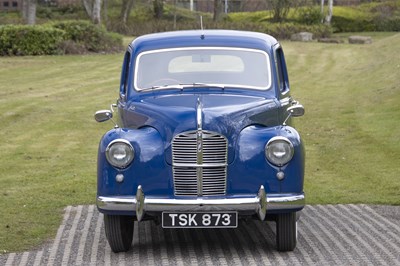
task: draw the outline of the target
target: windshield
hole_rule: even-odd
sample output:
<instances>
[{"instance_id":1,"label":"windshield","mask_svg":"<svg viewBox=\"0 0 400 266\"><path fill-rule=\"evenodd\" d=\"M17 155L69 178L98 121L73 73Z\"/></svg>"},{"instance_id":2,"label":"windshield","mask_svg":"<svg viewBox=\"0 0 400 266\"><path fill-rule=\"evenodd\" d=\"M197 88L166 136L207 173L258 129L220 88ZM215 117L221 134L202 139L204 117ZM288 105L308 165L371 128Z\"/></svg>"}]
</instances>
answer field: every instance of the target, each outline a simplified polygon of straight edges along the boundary
<instances>
[{"instance_id":1,"label":"windshield","mask_svg":"<svg viewBox=\"0 0 400 266\"><path fill-rule=\"evenodd\" d=\"M199 84L206 86L212 86L224 88L231 87L249 88L263 90L269 89L271 84L271 74L269 58L268 54L260 50L236 48L204 47L194 47L190 48L181 48L157 50L145 52L139 54L136 61L134 86L136 90L172 88L176 85L177 88L182 88L182 85L188 86L199 87Z\"/></svg>"}]
</instances>

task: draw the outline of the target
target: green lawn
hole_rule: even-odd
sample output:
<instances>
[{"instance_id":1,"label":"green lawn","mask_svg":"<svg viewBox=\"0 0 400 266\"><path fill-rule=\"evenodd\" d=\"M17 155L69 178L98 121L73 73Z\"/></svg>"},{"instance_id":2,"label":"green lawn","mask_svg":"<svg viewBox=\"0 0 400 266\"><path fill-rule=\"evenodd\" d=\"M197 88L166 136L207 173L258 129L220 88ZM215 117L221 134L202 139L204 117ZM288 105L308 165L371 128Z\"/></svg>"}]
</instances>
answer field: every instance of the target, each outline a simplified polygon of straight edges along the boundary
<instances>
[{"instance_id":1,"label":"green lawn","mask_svg":"<svg viewBox=\"0 0 400 266\"><path fill-rule=\"evenodd\" d=\"M0 57L0 64L0 188L0 253L31 249L54 237L61 220L64 207L68 205L94 204L96 191L96 161L98 141L104 132L112 127L111 123L97 124L92 117L96 110L106 108L117 99L122 54L110 55L25 57ZM293 96L306 107L306 116L294 120L306 143L307 163L305 188L309 204L332 203L359 203L400 205L400 140L400 52L400 35L388 34L375 39L372 45L301 43L283 42L289 69Z\"/></svg>"},{"instance_id":2,"label":"green lawn","mask_svg":"<svg viewBox=\"0 0 400 266\"><path fill-rule=\"evenodd\" d=\"M284 43L290 73L293 95L306 107L306 115L302 118L296 119L296 124L305 141L307 154L305 187L308 203L359 203L400 205L400 81L400 34L384 36L378 33L372 45L366 45L303 43Z\"/></svg>"}]
</instances>

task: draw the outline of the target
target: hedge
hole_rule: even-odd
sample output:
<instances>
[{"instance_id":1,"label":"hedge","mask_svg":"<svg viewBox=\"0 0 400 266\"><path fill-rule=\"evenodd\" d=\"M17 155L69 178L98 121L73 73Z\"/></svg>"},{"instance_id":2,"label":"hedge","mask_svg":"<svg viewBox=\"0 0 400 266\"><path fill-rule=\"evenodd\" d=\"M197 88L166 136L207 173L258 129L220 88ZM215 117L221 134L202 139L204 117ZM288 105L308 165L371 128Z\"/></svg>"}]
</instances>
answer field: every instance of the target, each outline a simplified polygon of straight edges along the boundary
<instances>
[{"instance_id":1,"label":"hedge","mask_svg":"<svg viewBox=\"0 0 400 266\"><path fill-rule=\"evenodd\" d=\"M92 52L116 52L122 50L122 36L118 34L109 32L102 26L94 26L91 22L85 21L63 21L61 22L57 22L53 24L53 27L62 30L66 31L66 40L72 41L78 47L82 48L87 51ZM70 52L67 49L66 53Z\"/></svg>"},{"instance_id":2,"label":"hedge","mask_svg":"<svg viewBox=\"0 0 400 266\"><path fill-rule=\"evenodd\" d=\"M47 26L10 25L7 25L5 26L0 26L0 55L47 55L62 54L60 47L64 40L65 32L61 30Z\"/></svg>"},{"instance_id":3,"label":"hedge","mask_svg":"<svg viewBox=\"0 0 400 266\"><path fill-rule=\"evenodd\" d=\"M25 25L12 25L0 26L0 55L44 55L67 54L81 54L91 52L103 52L105 53L122 51L122 35L107 32L103 27L99 27L85 21L71 21L69 22L60 22L52 24L31 26Z\"/></svg>"}]
</instances>

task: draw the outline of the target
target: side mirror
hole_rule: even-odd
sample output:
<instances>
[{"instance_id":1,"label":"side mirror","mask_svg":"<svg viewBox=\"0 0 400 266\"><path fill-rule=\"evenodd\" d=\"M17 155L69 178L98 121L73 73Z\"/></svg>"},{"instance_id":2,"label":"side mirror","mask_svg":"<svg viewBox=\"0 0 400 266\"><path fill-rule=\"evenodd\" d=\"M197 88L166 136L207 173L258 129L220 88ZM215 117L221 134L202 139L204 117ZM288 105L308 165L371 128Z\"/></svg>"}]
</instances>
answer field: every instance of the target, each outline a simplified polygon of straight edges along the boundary
<instances>
[{"instance_id":1,"label":"side mirror","mask_svg":"<svg viewBox=\"0 0 400 266\"><path fill-rule=\"evenodd\" d=\"M304 115L305 111L304 107L300 104L296 103L296 104L291 106L287 108L287 110L290 115L290 116L295 117L299 117Z\"/></svg>"},{"instance_id":2,"label":"side mirror","mask_svg":"<svg viewBox=\"0 0 400 266\"><path fill-rule=\"evenodd\" d=\"M109 120L112 119L113 115L111 111L109 110L100 110L95 113L94 117L97 122L104 122Z\"/></svg>"}]
</instances>

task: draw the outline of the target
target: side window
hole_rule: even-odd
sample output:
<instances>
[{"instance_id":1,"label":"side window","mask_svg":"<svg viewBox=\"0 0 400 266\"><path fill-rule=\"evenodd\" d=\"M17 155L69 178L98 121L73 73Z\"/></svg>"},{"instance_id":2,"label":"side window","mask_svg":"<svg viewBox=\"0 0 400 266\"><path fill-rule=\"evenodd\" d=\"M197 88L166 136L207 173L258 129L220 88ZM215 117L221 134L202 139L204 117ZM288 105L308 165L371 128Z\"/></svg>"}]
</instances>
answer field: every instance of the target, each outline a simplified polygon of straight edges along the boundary
<instances>
[{"instance_id":1,"label":"side window","mask_svg":"<svg viewBox=\"0 0 400 266\"><path fill-rule=\"evenodd\" d=\"M124 60L122 73L121 78L121 86L120 91L121 97L125 97L127 93L128 89L129 72L130 66L130 61L131 55L129 51L128 50L125 54Z\"/></svg>"},{"instance_id":2,"label":"side window","mask_svg":"<svg viewBox=\"0 0 400 266\"><path fill-rule=\"evenodd\" d=\"M275 50L275 64L277 71L278 84L280 92L284 92L288 90L289 88L289 83L288 79L286 66L283 51L281 47L279 47L279 48Z\"/></svg>"}]
</instances>

